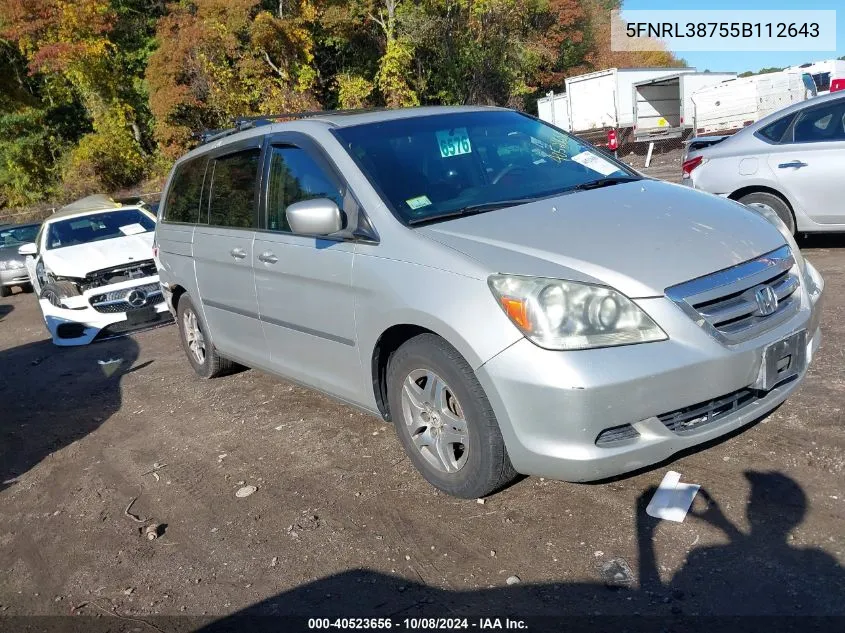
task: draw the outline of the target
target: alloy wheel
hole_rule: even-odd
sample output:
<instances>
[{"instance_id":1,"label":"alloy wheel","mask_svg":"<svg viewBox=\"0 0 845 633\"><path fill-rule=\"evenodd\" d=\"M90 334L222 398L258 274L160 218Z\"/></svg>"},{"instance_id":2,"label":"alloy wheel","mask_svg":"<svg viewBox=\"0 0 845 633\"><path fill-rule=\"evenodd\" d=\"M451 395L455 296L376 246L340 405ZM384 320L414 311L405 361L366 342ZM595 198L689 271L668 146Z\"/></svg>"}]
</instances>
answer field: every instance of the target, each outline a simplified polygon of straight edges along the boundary
<instances>
[{"instance_id":1,"label":"alloy wheel","mask_svg":"<svg viewBox=\"0 0 845 633\"><path fill-rule=\"evenodd\" d=\"M204 364L206 356L206 346L204 336L200 328L197 316L191 308L184 311L183 318L183 330L187 344L197 362L201 365Z\"/></svg>"},{"instance_id":2,"label":"alloy wheel","mask_svg":"<svg viewBox=\"0 0 845 633\"><path fill-rule=\"evenodd\" d=\"M413 446L433 468L441 472L448 473L456 473L466 464L469 445L467 425L462 408L455 394L441 377L429 369L417 369L410 372L403 383L401 399L404 421Z\"/></svg>"}]
</instances>

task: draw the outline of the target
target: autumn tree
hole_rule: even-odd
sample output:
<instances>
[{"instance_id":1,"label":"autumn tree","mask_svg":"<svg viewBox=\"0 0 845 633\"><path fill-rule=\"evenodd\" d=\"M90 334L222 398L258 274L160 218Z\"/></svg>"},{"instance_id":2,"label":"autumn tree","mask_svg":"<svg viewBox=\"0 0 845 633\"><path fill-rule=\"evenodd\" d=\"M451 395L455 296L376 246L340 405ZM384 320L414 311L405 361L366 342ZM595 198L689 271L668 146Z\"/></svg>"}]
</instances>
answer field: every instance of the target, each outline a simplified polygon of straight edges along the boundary
<instances>
[{"instance_id":1,"label":"autumn tree","mask_svg":"<svg viewBox=\"0 0 845 633\"><path fill-rule=\"evenodd\" d=\"M311 27L316 18L316 10L309 0L295 0L273 4L272 12L258 0L191 0L174 5L169 13L160 19L157 26L158 49L150 58L146 74L150 92L150 106L156 120L155 135L165 156L175 157L188 146L192 135L204 128L223 127L239 116L311 108L318 106L311 92L316 80Z\"/></svg>"},{"instance_id":2,"label":"autumn tree","mask_svg":"<svg viewBox=\"0 0 845 633\"><path fill-rule=\"evenodd\" d=\"M149 156L142 146L141 128L134 102L138 105L143 99L128 97L136 87L121 63L123 49L112 40L117 14L114 6L107 0L71 0L63 2L48 0L0 0L3 18L2 35L14 43L27 62L29 74L42 77L41 87L43 95L49 102L80 103L84 109L84 118L77 123L77 130L85 132L64 162L64 179L77 187L80 193L99 188L110 189L135 183L145 174Z\"/></svg>"},{"instance_id":3,"label":"autumn tree","mask_svg":"<svg viewBox=\"0 0 845 633\"><path fill-rule=\"evenodd\" d=\"M591 70L597 70L614 67L622 68L641 67L679 67L685 65L685 61L676 57L670 52L666 50L640 51L613 51L611 45L612 22L613 18L612 11L621 9L621 0L582 0L589 19L587 29L588 36L593 41L585 61Z\"/></svg>"}]
</instances>

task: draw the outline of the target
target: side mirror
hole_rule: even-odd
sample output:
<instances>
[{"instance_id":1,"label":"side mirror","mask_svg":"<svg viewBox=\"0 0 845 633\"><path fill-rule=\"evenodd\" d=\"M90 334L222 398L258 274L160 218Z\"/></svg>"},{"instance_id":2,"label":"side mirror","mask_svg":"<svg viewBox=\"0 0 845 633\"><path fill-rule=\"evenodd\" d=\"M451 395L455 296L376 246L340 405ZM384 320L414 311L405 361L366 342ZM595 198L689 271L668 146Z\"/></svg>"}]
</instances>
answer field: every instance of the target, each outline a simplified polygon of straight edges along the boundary
<instances>
[{"instance_id":1,"label":"side mirror","mask_svg":"<svg viewBox=\"0 0 845 633\"><path fill-rule=\"evenodd\" d=\"M290 204L286 209L286 217L292 231L297 234L316 235L326 235L340 231L343 227L341 211L333 200L326 198L318 198Z\"/></svg>"},{"instance_id":2,"label":"side mirror","mask_svg":"<svg viewBox=\"0 0 845 633\"><path fill-rule=\"evenodd\" d=\"M32 256L36 255L37 251L37 247L35 243L27 243L20 246L18 250L18 254L26 256Z\"/></svg>"}]
</instances>

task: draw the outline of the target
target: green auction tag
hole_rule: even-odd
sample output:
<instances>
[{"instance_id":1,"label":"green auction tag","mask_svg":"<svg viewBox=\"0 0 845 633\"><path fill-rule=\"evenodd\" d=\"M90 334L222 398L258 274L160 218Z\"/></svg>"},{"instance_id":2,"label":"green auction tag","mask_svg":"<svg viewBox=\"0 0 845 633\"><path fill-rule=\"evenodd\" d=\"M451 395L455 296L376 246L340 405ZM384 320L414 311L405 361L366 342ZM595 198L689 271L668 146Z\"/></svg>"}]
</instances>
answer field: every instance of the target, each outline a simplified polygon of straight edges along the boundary
<instances>
[{"instance_id":1,"label":"green auction tag","mask_svg":"<svg viewBox=\"0 0 845 633\"><path fill-rule=\"evenodd\" d=\"M471 143L466 128L456 128L449 130L440 130L436 132L437 141L440 149L441 157L446 158L471 153Z\"/></svg>"}]
</instances>

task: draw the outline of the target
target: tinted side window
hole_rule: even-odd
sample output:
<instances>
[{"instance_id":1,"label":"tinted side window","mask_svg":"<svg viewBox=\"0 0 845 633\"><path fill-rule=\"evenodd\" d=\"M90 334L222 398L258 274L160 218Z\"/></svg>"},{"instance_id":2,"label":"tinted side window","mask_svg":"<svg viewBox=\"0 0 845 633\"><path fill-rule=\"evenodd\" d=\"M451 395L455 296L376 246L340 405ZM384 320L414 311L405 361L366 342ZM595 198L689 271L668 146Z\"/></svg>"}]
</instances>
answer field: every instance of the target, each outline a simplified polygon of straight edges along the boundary
<instances>
[{"instance_id":1,"label":"tinted side window","mask_svg":"<svg viewBox=\"0 0 845 633\"><path fill-rule=\"evenodd\" d=\"M845 100L838 100L824 106L803 111L799 114L794 127L794 142L798 143L807 142L828 142L845 140Z\"/></svg>"},{"instance_id":2,"label":"tinted side window","mask_svg":"<svg viewBox=\"0 0 845 633\"><path fill-rule=\"evenodd\" d=\"M760 130L758 133L766 139L775 143L781 142L790 124L794 117L794 115L789 115L778 120L768 125Z\"/></svg>"},{"instance_id":3,"label":"tinted side window","mask_svg":"<svg viewBox=\"0 0 845 633\"><path fill-rule=\"evenodd\" d=\"M271 151L268 196L268 229L289 232L290 228L285 215L286 207L296 202L316 198L328 198L334 200L341 209L343 205L343 196L333 177L325 172L303 149L288 146L284 147L273 147Z\"/></svg>"},{"instance_id":4,"label":"tinted side window","mask_svg":"<svg viewBox=\"0 0 845 633\"><path fill-rule=\"evenodd\" d=\"M255 189L259 167L260 149L255 148L223 156L214 160L210 168L212 176L209 211L209 224L214 226L248 228L255 228L256 222Z\"/></svg>"},{"instance_id":5,"label":"tinted side window","mask_svg":"<svg viewBox=\"0 0 845 633\"><path fill-rule=\"evenodd\" d=\"M188 161L179 166L173 178L164 206L164 220L172 222L196 223L198 219L206 165L207 160L204 157Z\"/></svg>"}]
</instances>

